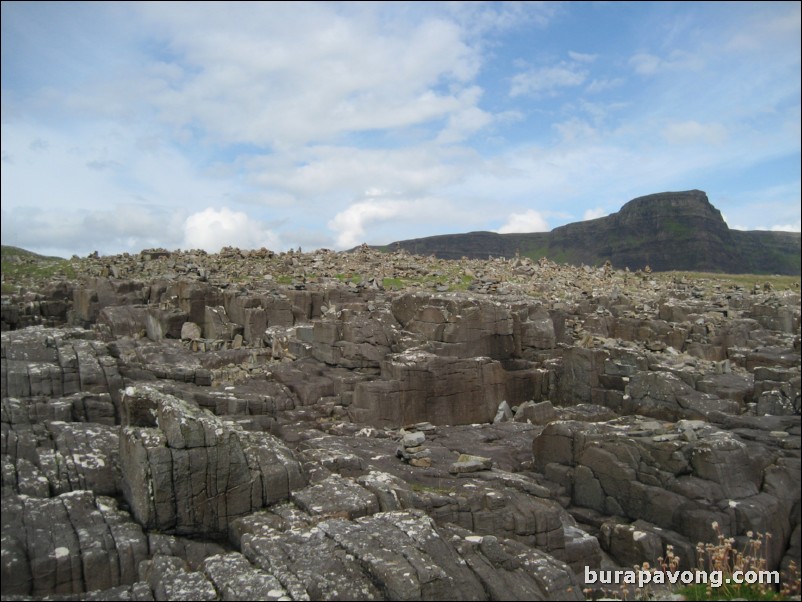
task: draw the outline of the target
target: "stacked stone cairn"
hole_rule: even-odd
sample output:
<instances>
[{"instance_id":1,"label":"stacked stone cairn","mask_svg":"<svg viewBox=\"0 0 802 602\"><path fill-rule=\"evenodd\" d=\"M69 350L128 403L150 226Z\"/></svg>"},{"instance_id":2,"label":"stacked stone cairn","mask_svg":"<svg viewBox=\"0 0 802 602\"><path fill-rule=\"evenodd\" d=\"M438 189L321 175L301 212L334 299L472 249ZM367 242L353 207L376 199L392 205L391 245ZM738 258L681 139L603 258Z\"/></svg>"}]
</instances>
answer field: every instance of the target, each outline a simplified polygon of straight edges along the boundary
<instances>
[{"instance_id":1,"label":"stacked stone cairn","mask_svg":"<svg viewBox=\"0 0 802 602\"><path fill-rule=\"evenodd\" d=\"M425 432L434 432L436 427L426 422L417 424L411 427L403 428L399 430L400 437L400 443L396 451L396 456L412 466L420 468L428 468L432 466L431 450L423 446L426 439Z\"/></svg>"}]
</instances>

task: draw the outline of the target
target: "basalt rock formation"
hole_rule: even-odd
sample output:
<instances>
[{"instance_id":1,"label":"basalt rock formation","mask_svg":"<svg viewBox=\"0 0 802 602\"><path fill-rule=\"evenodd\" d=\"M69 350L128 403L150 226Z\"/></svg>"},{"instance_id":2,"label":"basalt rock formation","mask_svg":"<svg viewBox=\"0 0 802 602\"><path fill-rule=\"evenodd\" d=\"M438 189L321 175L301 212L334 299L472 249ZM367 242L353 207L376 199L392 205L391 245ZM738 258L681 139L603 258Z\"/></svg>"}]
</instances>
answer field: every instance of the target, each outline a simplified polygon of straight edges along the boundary
<instances>
[{"instance_id":1,"label":"basalt rock formation","mask_svg":"<svg viewBox=\"0 0 802 602\"><path fill-rule=\"evenodd\" d=\"M518 254L535 259L545 257L572 264L602 265L605 261L634 270L648 265L655 271L683 270L734 273L762 273L800 275L800 233L731 230L703 191L692 190L681 192L667 192L640 197L626 203L619 212L601 218L569 224L544 233L500 234L490 232L444 235L395 242L387 245L388 250L404 249L410 252L452 259L497 256L511 258Z\"/></svg>"},{"instance_id":2,"label":"basalt rock formation","mask_svg":"<svg viewBox=\"0 0 802 602\"><path fill-rule=\"evenodd\" d=\"M2 594L10 599L202 600L279 599L583 599L585 570L653 563L672 545L684 569L695 565L696 542L715 542L720 534L744 544L750 533L771 533L765 547L767 567L789 581L800 564L800 366L800 284L701 279L603 267L571 267L526 258L448 261L399 253L384 254L363 247L354 253L281 253L225 249L219 254L149 250L133 256L72 258L68 273L43 282L19 277L3 282L0 393L2 400Z\"/></svg>"}]
</instances>

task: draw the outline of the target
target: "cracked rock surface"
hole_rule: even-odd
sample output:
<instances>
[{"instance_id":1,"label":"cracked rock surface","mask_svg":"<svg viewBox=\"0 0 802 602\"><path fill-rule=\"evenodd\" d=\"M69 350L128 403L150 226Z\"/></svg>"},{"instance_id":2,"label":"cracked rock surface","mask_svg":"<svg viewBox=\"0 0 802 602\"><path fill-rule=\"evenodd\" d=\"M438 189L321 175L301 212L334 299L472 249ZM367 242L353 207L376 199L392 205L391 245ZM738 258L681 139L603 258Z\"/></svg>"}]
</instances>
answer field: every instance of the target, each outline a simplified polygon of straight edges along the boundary
<instances>
[{"instance_id":1,"label":"cracked rock surface","mask_svg":"<svg viewBox=\"0 0 802 602\"><path fill-rule=\"evenodd\" d=\"M137 255L72 259L75 279L4 284L1 339L2 587L3 599L204 600L583 599L584 568L625 567L657 560L672 545L685 569L694 566L696 542L715 542L719 531L742 545L750 532L772 534L765 548L768 568L787 572L800 564L800 290L685 275L567 266L525 258L448 261L399 253L382 254L364 247L353 253L280 253L226 248L218 254L149 250Z\"/></svg>"}]
</instances>

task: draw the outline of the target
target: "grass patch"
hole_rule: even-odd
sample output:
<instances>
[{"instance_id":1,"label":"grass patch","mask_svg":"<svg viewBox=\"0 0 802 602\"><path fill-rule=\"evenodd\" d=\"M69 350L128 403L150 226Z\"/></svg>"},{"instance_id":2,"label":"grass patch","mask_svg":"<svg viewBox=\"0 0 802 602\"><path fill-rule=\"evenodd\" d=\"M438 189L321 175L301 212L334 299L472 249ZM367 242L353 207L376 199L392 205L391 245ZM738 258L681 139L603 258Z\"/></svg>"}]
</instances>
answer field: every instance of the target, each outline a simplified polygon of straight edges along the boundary
<instances>
[{"instance_id":1,"label":"grass patch","mask_svg":"<svg viewBox=\"0 0 802 602\"><path fill-rule=\"evenodd\" d=\"M0 256L0 266L2 270L3 282L3 293L13 292L15 283L26 283L39 281L57 277L74 278L76 274L69 260L58 257L49 257L40 255L12 246L2 246L2 252Z\"/></svg>"},{"instance_id":2,"label":"grass patch","mask_svg":"<svg viewBox=\"0 0 802 602\"><path fill-rule=\"evenodd\" d=\"M349 273L339 273L334 275L335 278L342 282L347 283L349 282L355 284L362 282L364 278L361 274Z\"/></svg>"},{"instance_id":3,"label":"grass patch","mask_svg":"<svg viewBox=\"0 0 802 602\"><path fill-rule=\"evenodd\" d=\"M442 495L447 495L456 491L457 490L453 487L446 488L446 487L433 486L420 483L411 483L410 487L414 492L421 493L430 493Z\"/></svg>"},{"instance_id":4,"label":"grass patch","mask_svg":"<svg viewBox=\"0 0 802 602\"><path fill-rule=\"evenodd\" d=\"M730 584L717 589L709 589L707 585L699 584L680 589L679 592L687 601L729 600L768 601L777 601L790 599L778 592L763 590L760 586L744 584L734 585Z\"/></svg>"},{"instance_id":5,"label":"grass patch","mask_svg":"<svg viewBox=\"0 0 802 602\"><path fill-rule=\"evenodd\" d=\"M382 284L385 289L400 290L404 289L407 285L406 281L400 278L383 278Z\"/></svg>"},{"instance_id":6,"label":"grass patch","mask_svg":"<svg viewBox=\"0 0 802 602\"><path fill-rule=\"evenodd\" d=\"M750 289L757 285L762 288L767 282L776 290L799 290L801 278L798 276L776 275L744 274L733 274L698 272L686 272L674 271L672 272L661 272L660 275L688 280L707 281L724 286L741 286Z\"/></svg>"}]
</instances>

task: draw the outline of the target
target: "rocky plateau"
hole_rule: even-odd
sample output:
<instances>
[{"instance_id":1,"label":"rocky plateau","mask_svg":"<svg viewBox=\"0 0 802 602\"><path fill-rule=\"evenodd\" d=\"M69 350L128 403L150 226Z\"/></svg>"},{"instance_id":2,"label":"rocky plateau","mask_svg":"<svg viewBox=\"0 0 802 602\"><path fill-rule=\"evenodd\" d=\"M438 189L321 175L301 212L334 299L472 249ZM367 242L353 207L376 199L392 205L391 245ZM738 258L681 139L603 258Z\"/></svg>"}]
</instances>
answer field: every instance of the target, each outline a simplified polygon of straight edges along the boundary
<instances>
[{"instance_id":1,"label":"rocky plateau","mask_svg":"<svg viewBox=\"0 0 802 602\"><path fill-rule=\"evenodd\" d=\"M715 542L719 532L743 545L752 533L771 534L765 545L766 565L790 582L800 566L800 388L800 294L798 281L788 288L761 279L736 281L605 265L572 267L524 257L449 260L363 248L350 253L223 249L219 254L153 249L134 255L75 257L47 278L4 274L2 305L2 594L4 600L577 600L611 594L584 583L584 569L655 565L670 544L684 567L696 566L696 542Z\"/></svg>"}]
</instances>

